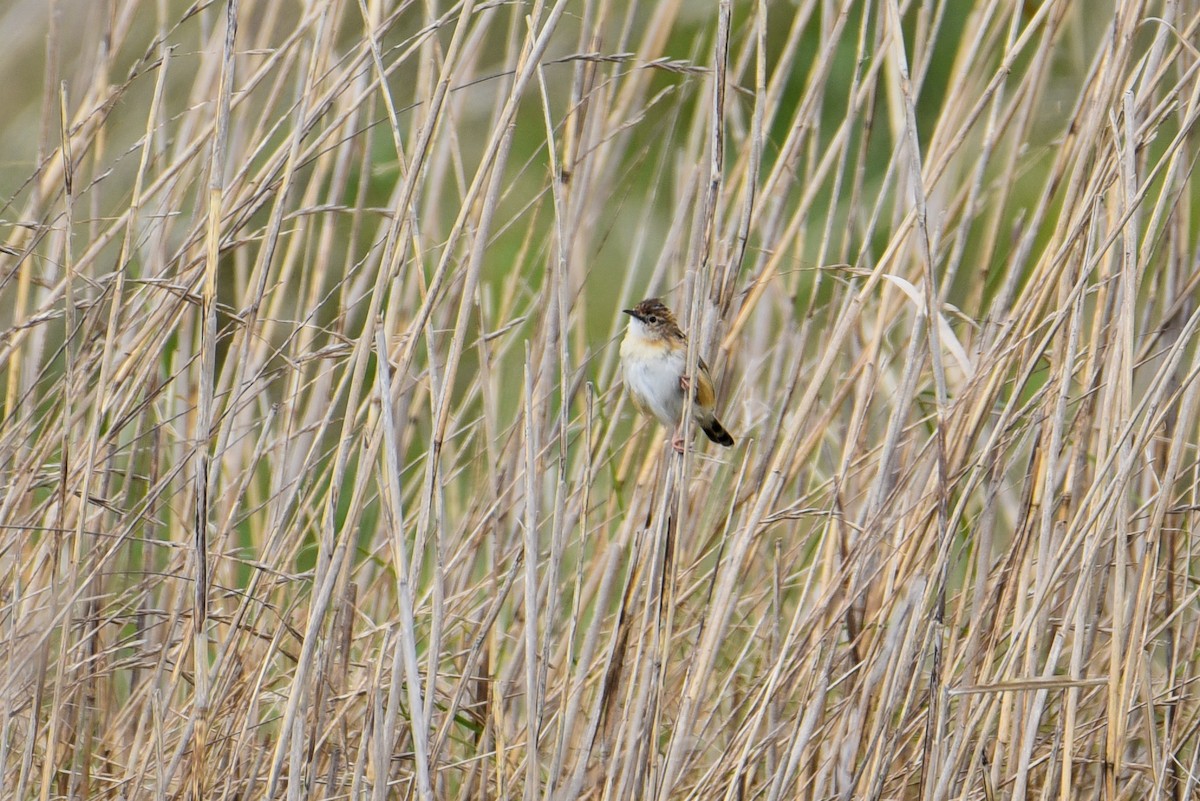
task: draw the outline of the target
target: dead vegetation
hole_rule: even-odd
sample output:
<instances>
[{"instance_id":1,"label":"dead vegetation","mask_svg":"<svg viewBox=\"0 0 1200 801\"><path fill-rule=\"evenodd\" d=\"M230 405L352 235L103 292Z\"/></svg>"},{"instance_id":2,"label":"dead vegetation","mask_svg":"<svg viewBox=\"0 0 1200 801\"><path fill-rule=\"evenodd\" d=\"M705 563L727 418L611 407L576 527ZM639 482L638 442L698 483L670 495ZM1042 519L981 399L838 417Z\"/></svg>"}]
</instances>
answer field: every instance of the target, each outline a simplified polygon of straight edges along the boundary
<instances>
[{"instance_id":1,"label":"dead vegetation","mask_svg":"<svg viewBox=\"0 0 1200 801\"><path fill-rule=\"evenodd\" d=\"M994 2L502 2L15 0L2 9L0 215L0 783L7 798L204 799L1187 799L1200 792L1196 554L1198 387L1197 5L1193 0ZM620 309L652 293L668 297L714 372L733 451L697 441L680 457L631 409L615 379Z\"/></svg>"}]
</instances>

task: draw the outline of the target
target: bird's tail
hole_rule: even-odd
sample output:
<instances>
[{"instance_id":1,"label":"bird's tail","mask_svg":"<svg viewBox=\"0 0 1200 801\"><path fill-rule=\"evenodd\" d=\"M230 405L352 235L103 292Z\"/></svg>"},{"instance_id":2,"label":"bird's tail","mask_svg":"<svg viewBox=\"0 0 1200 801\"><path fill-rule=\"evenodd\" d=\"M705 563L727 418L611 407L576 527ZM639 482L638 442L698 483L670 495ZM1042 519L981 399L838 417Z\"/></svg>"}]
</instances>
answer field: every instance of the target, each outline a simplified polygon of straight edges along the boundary
<instances>
[{"instance_id":1,"label":"bird's tail","mask_svg":"<svg viewBox=\"0 0 1200 801\"><path fill-rule=\"evenodd\" d=\"M722 425L714 415L706 420L699 421L702 429L708 438L715 443L726 447L730 447L734 445L734 439L726 429Z\"/></svg>"}]
</instances>

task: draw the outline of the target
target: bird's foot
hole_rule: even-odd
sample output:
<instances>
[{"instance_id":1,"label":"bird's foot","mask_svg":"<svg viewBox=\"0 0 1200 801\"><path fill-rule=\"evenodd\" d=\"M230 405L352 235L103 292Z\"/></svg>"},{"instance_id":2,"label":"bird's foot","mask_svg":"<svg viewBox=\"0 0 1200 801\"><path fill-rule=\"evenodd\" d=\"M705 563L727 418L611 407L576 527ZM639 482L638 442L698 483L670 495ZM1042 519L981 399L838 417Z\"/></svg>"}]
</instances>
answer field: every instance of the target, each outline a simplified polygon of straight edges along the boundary
<instances>
[{"instance_id":1,"label":"bird's foot","mask_svg":"<svg viewBox=\"0 0 1200 801\"><path fill-rule=\"evenodd\" d=\"M680 383L681 389L685 392L689 391L690 387L690 378L686 375L680 375Z\"/></svg>"},{"instance_id":2,"label":"bird's foot","mask_svg":"<svg viewBox=\"0 0 1200 801\"><path fill-rule=\"evenodd\" d=\"M674 450L678 453L682 454L684 451L684 438L681 436L675 436L672 441L672 446Z\"/></svg>"}]
</instances>

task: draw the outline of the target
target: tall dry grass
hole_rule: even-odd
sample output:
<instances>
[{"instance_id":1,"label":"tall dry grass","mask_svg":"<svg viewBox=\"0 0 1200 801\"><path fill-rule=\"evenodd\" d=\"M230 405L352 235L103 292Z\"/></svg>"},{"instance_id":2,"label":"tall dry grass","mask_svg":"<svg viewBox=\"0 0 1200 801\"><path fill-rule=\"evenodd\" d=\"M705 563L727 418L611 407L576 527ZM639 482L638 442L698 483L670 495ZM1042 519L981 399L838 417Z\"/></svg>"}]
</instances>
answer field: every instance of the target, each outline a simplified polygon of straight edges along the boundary
<instances>
[{"instance_id":1,"label":"tall dry grass","mask_svg":"<svg viewBox=\"0 0 1200 801\"><path fill-rule=\"evenodd\" d=\"M519 2L12 0L1 10L0 163L0 785L4 798L188 799L1186 799L1200 794L1197 487L1200 244L1196 169L1200 8L1194 0L700 3L666 0ZM679 457L622 397L616 362L621 308L658 293L685 317L693 349L713 366L734 450L695 442Z\"/></svg>"}]
</instances>

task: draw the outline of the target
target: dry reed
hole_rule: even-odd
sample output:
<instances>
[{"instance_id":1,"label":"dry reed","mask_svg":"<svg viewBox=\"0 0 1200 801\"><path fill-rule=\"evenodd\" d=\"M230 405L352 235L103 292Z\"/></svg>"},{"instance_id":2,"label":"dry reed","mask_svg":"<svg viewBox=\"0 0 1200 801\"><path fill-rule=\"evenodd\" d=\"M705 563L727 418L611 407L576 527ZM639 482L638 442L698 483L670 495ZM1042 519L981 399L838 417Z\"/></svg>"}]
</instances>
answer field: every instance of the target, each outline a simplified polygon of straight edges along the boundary
<instances>
[{"instance_id":1,"label":"dry reed","mask_svg":"<svg viewBox=\"0 0 1200 801\"><path fill-rule=\"evenodd\" d=\"M1200 114L1200 7L1195 0L677 3L670 0L385 3L379 0L13 0L2 9L0 164L0 796L18 799L875 799L1200 798L1197 565L1200 277L1196 120ZM681 457L623 399L616 364L622 307L657 293L683 314L692 348L712 365L733 450L693 442Z\"/></svg>"}]
</instances>

